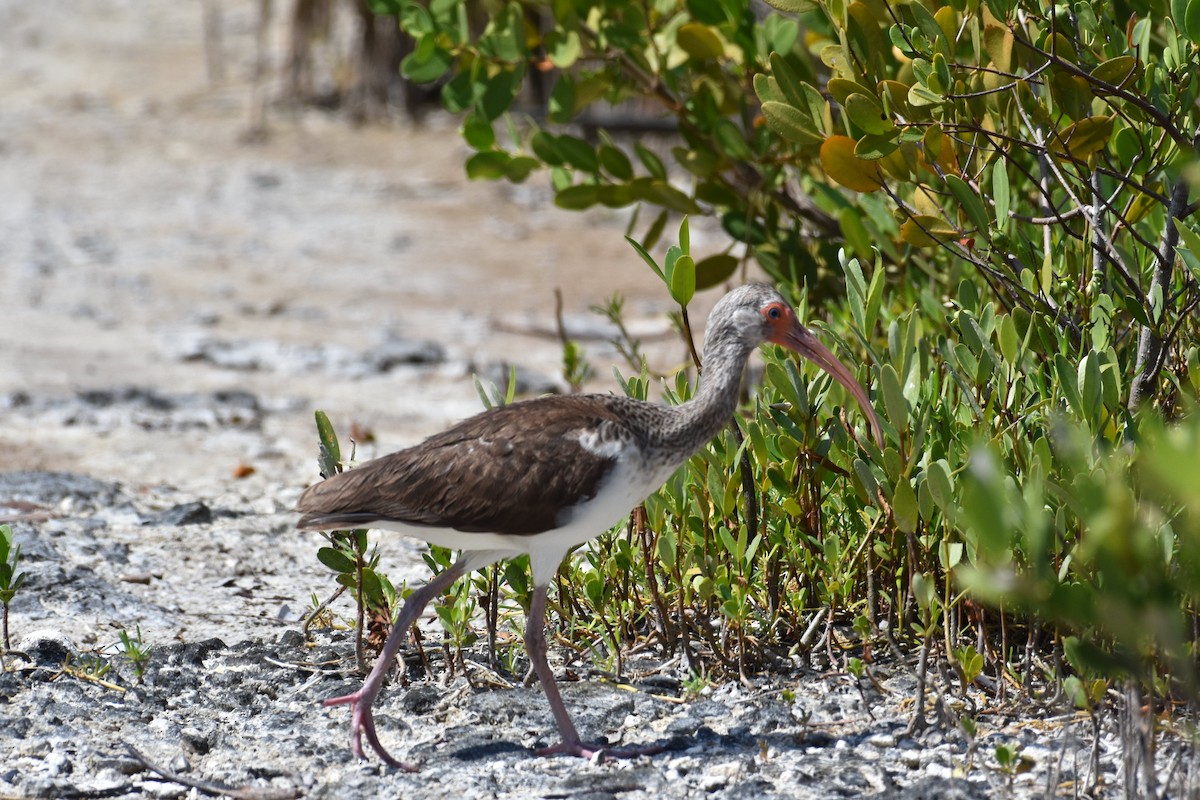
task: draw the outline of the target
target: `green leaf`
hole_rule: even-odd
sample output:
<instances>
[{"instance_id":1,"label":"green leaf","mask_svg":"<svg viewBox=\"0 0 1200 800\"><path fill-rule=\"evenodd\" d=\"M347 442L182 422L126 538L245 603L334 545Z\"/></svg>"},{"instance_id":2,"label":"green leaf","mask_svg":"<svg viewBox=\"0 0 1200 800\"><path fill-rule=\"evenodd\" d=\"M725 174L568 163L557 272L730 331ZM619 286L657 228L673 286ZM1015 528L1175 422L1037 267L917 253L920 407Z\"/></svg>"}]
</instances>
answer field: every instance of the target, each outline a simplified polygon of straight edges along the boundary
<instances>
[{"instance_id":1,"label":"green leaf","mask_svg":"<svg viewBox=\"0 0 1200 800\"><path fill-rule=\"evenodd\" d=\"M483 83L475 80L471 71L466 70L459 73L452 78L443 86L441 92L442 102L447 111L454 113L461 112L475 106L483 94L485 87Z\"/></svg>"},{"instance_id":2,"label":"green leaf","mask_svg":"<svg viewBox=\"0 0 1200 800\"><path fill-rule=\"evenodd\" d=\"M473 154L466 162L466 171L469 178L473 179L496 180L504 177L510 158L509 154L501 151L484 151Z\"/></svg>"},{"instance_id":3,"label":"green leaf","mask_svg":"<svg viewBox=\"0 0 1200 800\"><path fill-rule=\"evenodd\" d=\"M889 132L881 134L866 134L859 139L854 148L854 154L858 159L874 161L884 158L896 151L899 147L898 129L893 127Z\"/></svg>"},{"instance_id":4,"label":"green leaf","mask_svg":"<svg viewBox=\"0 0 1200 800\"><path fill-rule=\"evenodd\" d=\"M626 241L631 245L647 265L666 283L666 277L663 271L645 248L630 236L625 236Z\"/></svg>"},{"instance_id":5,"label":"green leaf","mask_svg":"<svg viewBox=\"0 0 1200 800\"><path fill-rule=\"evenodd\" d=\"M919 29L940 51L937 56L949 51L949 44L941 27L932 13L927 9L923 3L918 2L908 5L911 11Z\"/></svg>"},{"instance_id":6,"label":"green leaf","mask_svg":"<svg viewBox=\"0 0 1200 800\"><path fill-rule=\"evenodd\" d=\"M1082 418L1086 416L1086 412L1084 408L1082 398L1079 391L1077 379L1077 371L1063 354L1059 353L1054 355L1054 363L1059 381L1059 387L1075 414Z\"/></svg>"},{"instance_id":7,"label":"green leaf","mask_svg":"<svg viewBox=\"0 0 1200 800\"><path fill-rule=\"evenodd\" d=\"M1005 158L998 158L993 165L991 175L992 199L995 205L997 229L1003 229L1006 225L1010 208L1010 186L1005 164Z\"/></svg>"},{"instance_id":8,"label":"green leaf","mask_svg":"<svg viewBox=\"0 0 1200 800\"><path fill-rule=\"evenodd\" d=\"M633 179L633 169L629 158L619 148L614 145L606 143L600 146L598 153L598 160L601 167L613 177L622 181L627 181Z\"/></svg>"},{"instance_id":9,"label":"green leaf","mask_svg":"<svg viewBox=\"0 0 1200 800\"><path fill-rule=\"evenodd\" d=\"M696 289L696 266L691 256L681 254L675 261L671 272L670 285L670 290L672 297L680 306L685 307L690 303L694 296Z\"/></svg>"},{"instance_id":10,"label":"green leaf","mask_svg":"<svg viewBox=\"0 0 1200 800\"><path fill-rule=\"evenodd\" d=\"M686 255L690 255L690 235L688 218L685 214L681 221L678 233L678 244L681 254Z\"/></svg>"},{"instance_id":11,"label":"green leaf","mask_svg":"<svg viewBox=\"0 0 1200 800\"><path fill-rule=\"evenodd\" d=\"M566 69L573 65L582 54L581 40L577 31L560 29L552 29L546 35L543 41L547 57L554 66L560 69Z\"/></svg>"},{"instance_id":12,"label":"green leaf","mask_svg":"<svg viewBox=\"0 0 1200 800\"><path fill-rule=\"evenodd\" d=\"M1059 132L1052 138L1050 150L1061 155L1067 155L1075 160L1085 161L1093 154L1104 148L1112 137L1114 129L1114 116L1093 116L1082 119ZM1200 0L1192 0L1199 3Z\"/></svg>"},{"instance_id":13,"label":"green leaf","mask_svg":"<svg viewBox=\"0 0 1200 800\"><path fill-rule=\"evenodd\" d=\"M719 25L729 20L727 15L719 0L687 0L686 5L688 11L697 21L710 25Z\"/></svg>"},{"instance_id":14,"label":"green leaf","mask_svg":"<svg viewBox=\"0 0 1200 800\"><path fill-rule=\"evenodd\" d=\"M406 56L401 63L401 73L410 80L416 83L430 83L442 77L453 63L453 55L437 45L436 34L430 33L420 38L413 52Z\"/></svg>"},{"instance_id":15,"label":"green leaf","mask_svg":"<svg viewBox=\"0 0 1200 800\"><path fill-rule=\"evenodd\" d=\"M641 143L635 141L634 146L635 152L650 176L659 180L665 180L667 176L666 170L661 160L654 152Z\"/></svg>"},{"instance_id":16,"label":"green leaf","mask_svg":"<svg viewBox=\"0 0 1200 800\"><path fill-rule=\"evenodd\" d=\"M999 318L997 328L997 335L1000 351L1006 362L1014 368L1018 367L1017 358L1020 339L1012 315L1007 314Z\"/></svg>"},{"instance_id":17,"label":"green leaf","mask_svg":"<svg viewBox=\"0 0 1200 800\"><path fill-rule=\"evenodd\" d=\"M1138 60L1131 56L1123 55L1105 61L1094 68L1090 74L1095 79L1114 86L1121 87L1131 80L1135 78L1138 72Z\"/></svg>"},{"instance_id":18,"label":"green leaf","mask_svg":"<svg viewBox=\"0 0 1200 800\"><path fill-rule=\"evenodd\" d=\"M515 70L506 70L498 73L487 81L483 94L478 105L479 111L489 120L495 120L508 110L521 88L522 76Z\"/></svg>"},{"instance_id":19,"label":"green leaf","mask_svg":"<svg viewBox=\"0 0 1200 800\"><path fill-rule=\"evenodd\" d=\"M373 9L375 13L398 16L401 29L414 39L418 39L427 34L435 32L435 24L433 18L427 9L416 3L396 1L396 11L387 11Z\"/></svg>"},{"instance_id":20,"label":"green leaf","mask_svg":"<svg viewBox=\"0 0 1200 800\"><path fill-rule=\"evenodd\" d=\"M1185 12L1180 28L1181 30L1193 44L1200 44L1200 0L1190 0L1187 4ZM1176 18L1177 23L1181 22Z\"/></svg>"},{"instance_id":21,"label":"green leaf","mask_svg":"<svg viewBox=\"0 0 1200 800\"><path fill-rule=\"evenodd\" d=\"M754 75L753 84L756 95L761 102L785 102L786 99L776 79L765 73L758 73Z\"/></svg>"},{"instance_id":22,"label":"green leaf","mask_svg":"<svg viewBox=\"0 0 1200 800\"><path fill-rule=\"evenodd\" d=\"M319 471L323 478L329 478L339 471L341 460L340 446L334 429L326 414L318 409L315 413L315 420L318 433L319 445L318 465Z\"/></svg>"},{"instance_id":23,"label":"green leaf","mask_svg":"<svg viewBox=\"0 0 1200 800\"><path fill-rule=\"evenodd\" d=\"M384 595L382 581L374 569L364 568L361 577L362 583L361 587L362 595L368 607L377 609L383 607L386 603Z\"/></svg>"},{"instance_id":24,"label":"green leaf","mask_svg":"<svg viewBox=\"0 0 1200 800\"><path fill-rule=\"evenodd\" d=\"M1182 243L1187 250L1196 257L1200 257L1200 235L1187 224L1182 221L1175 222Z\"/></svg>"},{"instance_id":25,"label":"green leaf","mask_svg":"<svg viewBox=\"0 0 1200 800\"><path fill-rule=\"evenodd\" d=\"M682 214L703 214L704 210L693 200L678 189L663 181L644 179L639 178L630 184L637 199L648 201Z\"/></svg>"},{"instance_id":26,"label":"green leaf","mask_svg":"<svg viewBox=\"0 0 1200 800\"><path fill-rule=\"evenodd\" d=\"M895 368L890 364L883 364L879 371L880 385L888 418L899 431L908 427L908 419L909 415L908 406Z\"/></svg>"},{"instance_id":27,"label":"green leaf","mask_svg":"<svg viewBox=\"0 0 1200 800\"><path fill-rule=\"evenodd\" d=\"M935 503L949 519L953 520L956 504L948 467L944 458L930 463L925 472L925 482Z\"/></svg>"},{"instance_id":28,"label":"green leaf","mask_svg":"<svg viewBox=\"0 0 1200 800\"><path fill-rule=\"evenodd\" d=\"M736 270L740 263L739 259L729 254L715 254L695 263L695 287L697 291L717 286L729 278Z\"/></svg>"},{"instance_id":29,"label":"green leaf","mask_svg":"<svg viewBox=\"0 0 1200 800\"><path fill-rule=\"evenodd\" d=\"M740 127L729 119L723 118L717 121L714 133L716 139L724 153L737 160L750 161L756 156L747 143L745 135Z\"/></svg>"},{"instance_id":30,"label":"green leaf","mask_svg":"<svg viewBox=\"0 0 1200 800\"><path fill-rule=\"evenodd\" d=\"M530 148L536 156L548 165L555 166L562 165L566 161L558 148L556 136L543 130L538 130L530 140Z\"/></svg>"},{"instance_id":31,"label":"green leaf","mask_svg":"<svg viewBox=\"0 0 1200 800\"><path fill-rule=\"evenodd\" d=\"M533 171L541 166L541 163L536 159L526 156L515 156L510 158L504 170L504 177L508 180L514 183L522 183Z\"/></svg>"},{"instance_id":32,"label":"green leaf","mask_svg":"<svg viewBox=\"0 0 1200 800\"><path fill-rule=\"evenodd\" d=\"M679 46L692 58L700 61L721 58L725 55L725 47L718 33L712 28L698 22L690 22L681 26L677 32L676 39Z\"/></svg>"},{"instance_id":33,"label":"green leaf","mask_svg":"<svg viewBox=\"0 0 1200 800\"><path fill-rule=\"evenodd\" d=\"M317 557L319 561L331 570L338 573L347 574L354 573L356 569L355 561L343 552L331 547L323 547L318 550Z\"/></svg>"},{"instance_id":34,"label":"green leaf","mask_svg":"<svg viewBox=\"0 0 1200 800\"><path fill-rule=\"evenodd\" d=\"M560 71L559 76L552 89L548 104L548 119L552 122L560 124L567 124L573 120L576 108L576 96L575 83L568 73Z\"/></svg>"},{"instance_id":35,"label":"green leaf","mask_svg":"<svg viewBox=\"0 0 1200 800\"><path fill-rule=\"evenodd\" d=\"M884 112L882 105L873 97L859 93L854 93L847 97L844 107L852 122L868 134L878 135L888 133L896 127L892 121Z\"/></svg>"},{"instance_id":36,"label":"green leaf","mask_svg":"<svg viewBox=\"0 0 1200 800\"><path fill-rule=\"evenodd\" d=\"M891 501L893 515L897 525L903 533L915 533L919 520L918 506L915 494L909 481L902 477L896 484Z\"/></svg>"},{"instance_id":37,"label":"green leaf","mask_svg":"<svg viewBox=\"0 0 1200 800\"><path fill-rule=\"evenodd\" d=\"M805 108L808 102L805 91L805 83L787 59L778 53L772 53L769 58L771 74L779 90L783 96L781 100L797 108Z\"/></svg>"},{"instance_id":38,"label":"green leaf","mask_svg":"<svg viewBox=\"0 0 1200 800\"><path fill-rule=\"evenodd\" d=\"M648 229L643 239L643 246L647 248L652 248L657 244L661 237L669 217L669 212L664 208L656 217Z\"/></svg>"},{"instance_id":39,"label":"green leaf","mask_svg":"<svg viewBox=\"0 0 1200 800\"><path fill-rule=\"evenodd\" d=\"M961 232L941 217L918 215L908 219L901 225L900 234L902 240L916 247L931 247L937 245L939 241L950 241L961 237Z\"/></svg>"},{"instance_id":40,"label":"green leaf","mask_svg":"<svg viewBox=\"0 0 1200 800\"><path fill-rule=\"evenodd\" d=\"M476 114L470 114L464 119L462 134L464 139L471 148L478 150L486 150L491 148L495 142L495 134L490 121Z\"/></svg>"},{"instance_id":41,"label":"green leaf","mask_svg":"<svg viewBox=\"0 0 1200 800\"><path fill-rule=\"evenodd\" d=\"M1083 409L1088 419L1094 420L1098 418L1101 410L1103 401L1099 359L1096 353L1090 352L1081 359L1077 372L1077 383Z\"/></svg>"},{"instance_id":42,"label":"green leaf","mask_svg":"<svg viewBox=\"0 0 1200 800\"><path fill-rule=\"evenodd\" d=\"M588 143L582 139L566 134L557 137L556 141L557 149L562 155L566 163L578 170L591 173L599 171L599 161L595 149Z\"/></svg>"},{"instance_id":43,"label":"green leaf","mask_svg":"<svg viewBox=\"0 0 1200 800\"><path fill-rule=\"evenodd\" d=\"M810 126L809 118L793 106L774 102L767 102L762 105L762 112L770 128L785 138L797 144L806 145L821 144L825 138L816 130Z\"/></svg>"},{"instance_id":44,"label":"green leaf","mask_svg":"<svg viewBox=\"0 0 1200 800\"><path fill-rule=\"evenodd\" d=\"M823 142L820 149L820 158L822 167L830 178L849 189L860 192L871 192L880 188L883 184L881 172L876 162L858 158L855 154L856 141L846 136L832 136Z\"/></svg>"},{"instance_id":45,"label":"green leaf","mask_svg":"<svg viewBox=\"0 0 1200 800\"><path fill-rule=\"evenodd\" d=\"M908 95L908 102L915 108L941 105L946 100L941 94L932 90L925 83L916 83L910 89Z\"/></svg>"},{"instance_id":46,"label":"green leaf","mask_svg":"<svg viewBox=\"0 0 1200 800\"><path fill-rule=\"evenodd\" d=\"M802 14L819 10L820 6L813 0L767 0L768 4L776 9L789 13L798 14Z\"/></svg>"},{"instance_id":47,"label":"green leaf","mask_svg":"<svg viewBox=\"0 0 1200 800\"><path fill-rule=\"evenodd\" d=\"M594 184L580 184L567 187L559 191L555 197L555 205L566 210L585 210L600 201L600 187Z\"/></svg>"},{"instance_id":48,"label":"green leaf","mask_svg":"<svg viewBox=\"0 0 1200 800\"><path fill-rule=\"evenodd\" d=\"M982 199L965 181L956 175L948 174L945 179L947 184L955 198L970 220L980 231L987 231L990 226L990 220Z\"/></svg>"},{"instance_id":49,"label":"green leaf","mask_svg":"<svg viewBox=\"0 0 1200 800\"><path fill-rule=\"evenodd\" d=\"M1013 65L1013 48L1015 40L1013 33L1008 27L1000 25L988 25L984 31L984 42L987 54L997 69L1003 72L1011 72Z\"/></svg>"}]
</instances>

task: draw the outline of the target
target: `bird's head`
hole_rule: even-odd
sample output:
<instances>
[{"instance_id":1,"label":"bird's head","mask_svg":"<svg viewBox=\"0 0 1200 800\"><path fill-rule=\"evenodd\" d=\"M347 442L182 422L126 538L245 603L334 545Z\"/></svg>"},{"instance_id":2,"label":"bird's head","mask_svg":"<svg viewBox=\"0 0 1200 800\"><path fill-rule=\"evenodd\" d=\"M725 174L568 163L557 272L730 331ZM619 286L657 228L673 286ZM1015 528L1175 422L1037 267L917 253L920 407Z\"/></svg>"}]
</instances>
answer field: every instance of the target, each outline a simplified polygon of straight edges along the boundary
<instances>
[{"instance_id":1,"label":"bird's head","mask_svg":"<svg viewBox=\"0 0 1200 800\"><path fill-rule=\"evenodd\" d=\"M858 383L850 369L845 365L799 321L792 307L774 288L758 284L748 284L731 291L716 304L710 317L708 336L721 335L734 338L749 349L767 342L778 344L798 353L815 364L846 388L859 404L868 418L877 444L882 448L884 444L879 421L870 403L866 390Z\"/></svg>"}]
</instances>

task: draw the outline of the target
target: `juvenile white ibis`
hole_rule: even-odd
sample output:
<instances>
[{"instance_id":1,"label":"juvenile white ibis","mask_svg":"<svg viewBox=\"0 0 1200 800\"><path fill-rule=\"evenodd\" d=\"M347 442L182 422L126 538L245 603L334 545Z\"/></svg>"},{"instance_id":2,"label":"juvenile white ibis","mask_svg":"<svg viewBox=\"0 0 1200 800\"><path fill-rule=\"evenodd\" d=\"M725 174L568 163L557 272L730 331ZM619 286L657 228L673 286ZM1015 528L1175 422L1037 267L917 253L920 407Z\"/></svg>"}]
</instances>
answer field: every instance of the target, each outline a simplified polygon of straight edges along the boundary
<instances>
[{"instance_id":1,"label":"juvenile white ibis","mask_svg":"<svg viewBox=\"0 0 1200 800\"><path fill-rule=\"evenodd\" d=\"M846 367L798 321L792 308L772 287L748 284L730 292L712 309L706 333L702 379L693 398L675 408L611 395L551 396L491 409L462 422L416 446L373 460L307 488L299 500L300 529L319 530L369 527L395 530L440 546L463 551L455 563L409 596L371 672L358 692L326 701L325 705L352 705L351 744L354 755L363 757L362 736L385 762L395 767L413 769L391 757L378 740L371 709L408 630L430 601L459 577L501 559L529 554L534 587L525 631L527 651L557 723L562 741L538 753L591 757L598 749L582 742L561 697L546 658L544 615L548 587L567 551L615 525L728 423L736 409L743 370L751 351L766 341L785 346L814 362L849 390L866 414L882 447L879 424L865 391ZM608 752L621 757L653 752L654 747Z\"/></svg>"}]
</instances>

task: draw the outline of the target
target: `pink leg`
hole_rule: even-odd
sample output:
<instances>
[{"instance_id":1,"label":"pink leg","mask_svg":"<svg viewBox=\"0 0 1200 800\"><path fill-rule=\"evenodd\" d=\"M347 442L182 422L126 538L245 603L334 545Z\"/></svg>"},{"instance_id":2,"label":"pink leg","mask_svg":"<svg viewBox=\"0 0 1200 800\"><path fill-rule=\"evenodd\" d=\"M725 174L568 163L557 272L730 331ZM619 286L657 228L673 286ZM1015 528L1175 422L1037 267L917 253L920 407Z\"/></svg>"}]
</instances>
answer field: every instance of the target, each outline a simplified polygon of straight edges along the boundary
<instances>
[{"instance_id":1,"label":"pink leg","mask_svg":"<svg viewBox=\"0 0 1200 800\"><path fill-rule=\"evenodd\" d=\"M582 742L567 710L547 661L547 650L544 629L544 616L548 585L535 586L525 632L526 648L557 723L562 741L556 745L538 750L537 754L542 756L565 754L589 759L599 752L601 757L630 758L662 752L664 747L655 745L608 750L598 746L587 745Z\"/></svg>"},{"instance_id":2,"label":"pink leg","mask_svg":"<svg viewBox=\"0 0 1200 800\"><path fill-rule=\"evenodd\" d=\"M329 706L348 704L352 705L351 738L351 749L356 758L363 759L362 736L366 736L367 741L382 760L391 766L406 771L416 771L417 767L397 760L390 756L378 739L372 713L372 706L383 685L385 677L412 625L430 601L444 591L458 578L467 571L472 559L460 556L455 564L412 593L404 605L372 670L359 690L349 695L327 699L322 705Z\"/></svg>"}]
</instances>

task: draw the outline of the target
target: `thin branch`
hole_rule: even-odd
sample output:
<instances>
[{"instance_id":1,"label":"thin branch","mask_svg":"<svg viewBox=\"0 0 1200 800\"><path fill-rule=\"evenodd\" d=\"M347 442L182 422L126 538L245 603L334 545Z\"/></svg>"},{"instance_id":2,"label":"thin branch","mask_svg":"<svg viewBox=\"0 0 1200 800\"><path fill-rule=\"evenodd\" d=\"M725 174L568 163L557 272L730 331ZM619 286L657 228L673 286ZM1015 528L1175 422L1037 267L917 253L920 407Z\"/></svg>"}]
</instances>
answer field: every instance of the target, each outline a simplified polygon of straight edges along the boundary
<instances>
[{"instance_id":1,"label":"thin branch","mask_svg":"<svg viewBox=\"0 0 1200 800\"><path fill-rule=\"evenodd\" d=\"M1188 205L1188 182L1180 177L1173 186L1158 257L1147 296L1153 297L1156 286L1163 293L1164 303L1160 313L1166 315L1166 288L1169 283L1180 235L1175 223ZM1143 327L1138 345L1134 379L1132 383L1128 405L1131 411L1141 405L1145 398L1154 394L1162 362L1160 356L1164 348L1163 340L1156 333L1154 324Z\"/></svg>"},{"instance_id":2,"label":"thin branch","mask_svg":"<svg viewBox=\"0 0 1200 800\"><path fill-rule=\"evenodd\" d=\"M1195 146L1190 137L1177 127L1171 117L1161 112L1149 101L1120 87L1098 79L1071 61L1061 58L1057 54L1043 50L1019 35L1014 27L1009 27L1016 43L1039 55L1052 61L1055 65L1072 74L1085 80L1092 86L1100 89L1110 95L1118 97L1135 106L1148 116L1178 144L1184 151L1195 152Z\"/></svg>"},{"instance_id":3,"label":"thin branch","mask_svg":"<svg viewBox=\"0 0 1200 800\"><path fill-rule=\"evenodd\" d=\"M237 787L214 781L203 781L175 772L152 761L127 741L125 747L130 756L149 771L170 782L194 789L205 794L235 798L235 800L295 800L304 794L298 787L283 789L271 787Z\"/></svg>"}]
</instances>

